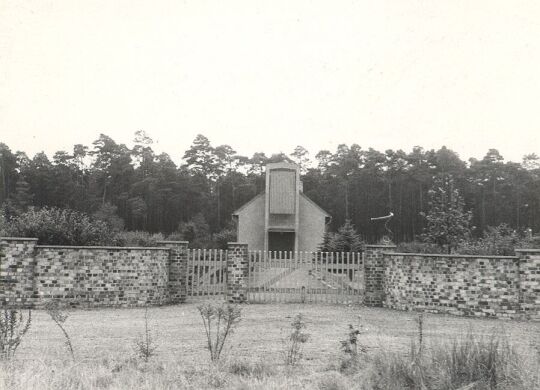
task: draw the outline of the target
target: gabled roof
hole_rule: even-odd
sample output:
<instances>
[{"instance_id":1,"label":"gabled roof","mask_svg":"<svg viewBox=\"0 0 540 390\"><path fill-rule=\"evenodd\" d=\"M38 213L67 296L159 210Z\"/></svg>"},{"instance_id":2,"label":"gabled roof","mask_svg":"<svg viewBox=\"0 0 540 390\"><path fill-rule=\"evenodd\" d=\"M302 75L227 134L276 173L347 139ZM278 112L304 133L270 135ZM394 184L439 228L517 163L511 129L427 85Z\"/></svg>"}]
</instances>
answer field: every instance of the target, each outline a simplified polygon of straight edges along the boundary
<instances>
[{"instance_id":1,"label":"gabled roof","mask_svg":"<svg viewBox=\"0 0 540 390\"><path fill-rule=\"evenodd\" d=\"M317 204L306 195L302 192L300 193L301 197L305 199L314 206L322 212L322 213L326 215L324 216L331 217L330 214L329 214Z\"/></svg>"},{"instance_id":2,"label":"gabled roof","mask_svg":"<svg viewBox=\"0 0 540 390\"><path fill-rule=\"evenodd\" d=\"M238 215L240 211L241 211L244 209L259 198L263 196L264 196L265 192L262 192L254 197L249 201L233 212L232 215Z\"/></svg>"},{"instance_id":3,"label":"gabled roof","mask_svg":"<svg viewBox=\"0 0 540 390\"><path fill-rule=\"evenodd\" d=\"M254 202L259 198L264 196L266 192L262 192L254 197L249 201L239 208L232 213L232 215L237 215L244 209ZM322 213L328 217L332 217L328 213L312 200L306 195L302 192L300 192L300 196L314 206Z\"/></svg>"}]
</instances>

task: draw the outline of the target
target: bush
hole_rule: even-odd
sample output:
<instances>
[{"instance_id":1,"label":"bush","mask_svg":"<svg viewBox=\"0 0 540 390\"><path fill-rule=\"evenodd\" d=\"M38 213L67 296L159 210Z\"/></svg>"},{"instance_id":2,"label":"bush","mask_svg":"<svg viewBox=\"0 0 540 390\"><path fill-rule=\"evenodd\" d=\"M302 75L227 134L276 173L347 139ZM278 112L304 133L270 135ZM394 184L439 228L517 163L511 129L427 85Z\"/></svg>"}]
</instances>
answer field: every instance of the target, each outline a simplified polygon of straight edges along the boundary
<instances>
[{"instance_id":1,"label":"bush","mask_svg":"<svg viewBox=\"0 0 540 390\"><path fill-rule=\"evenodd\" d=\"M228 243L229 242L234 242L237 240L237 236L236 229L233 227L228 227L213 235L213 241L215 245L217 248L215 249L227 249Z\"/></svg>"},{"instance_id":2,"label":"bush","mask_svg":"<svg viewBox=\"0 0 540 390\"><path fill-rule=\"evenodd\" d=\"M351 324L349 324L349 329L347 337L345 340L340 341L341 349L344 354L344 356L341 361L340 368L340 372L345 372L354 371L359 368L359 353L363 354L367 354L367 350L364 345L360 344L358 338L361 333L363 328L361 324L356 328Z\"/></svg>"},{"instance_id":3,"label":"bush","mask_svg":"<svg viewBox=\"0 0 540 390\"><path fill-rule=\"evenodd\" d=\"M31 310L29 310L26 320L24 318L21 310L9 309L5 309L0 312L0 360L5 359L9 359L13 357L24 336L29 330L31 323Z\"/></svg>"},{"instance_id":4,"label":"bush","mask_svg":"<svg viewBox=\"0 0 540 390\"><path fill-rule=\"evenodd\" d=\"M516 231L506 224L501 224L495 227L488 227L484 233L482 238L461 243L457 248L457 252L461 254L480 255L490 255L511 256L515 255L515 248L535 248L540 247L540 240L535 239L535 237L528 237L525 233Z\"/></svg>"},{"instance_id":5,"label":"bush","mask_svg":"<svg viewBox=\"0 0 540 390\"><path fill-rule=\"evenodd\" d=\"M157 242L164 240L164 236L160 233L156 233L154 234L143 231L121 231L116 234L114 238L114 244L119 246L136 247L153 247L157 246Z\"/></svg>"},{"instance_id":6,"label":"bush","mask_svg":"<svg viewBox=\"0 0 540 390\"><path fill-rule=\"evenodd\" d=\"M44 308L47 313L53 321L61 331L65 339L65 344L73 360L75 360L75 356L72 343L71 338L69 334L66 330L64 326L65 322L70 315L62 309L60 303L55 300L46 303Z\"/></svg>"},{"instance_id":7,"label":"bush","mask_svg":"<svg viewBox=\"0 0 540 390\"><path fill-rule=\"evenodd\" d=\"M291 324L292 330L286 341L284 354L285 356L285 364L288 366L294 366L299 363L303 356L303 346L309 339L310 335L304 332L307 326L305 321L303 315L299 313L295 317Z\"/></svg>"},{"instance_id":8,"label":"bush","mask_svg":"<svg viewBox=\"0 0 540 390\"><path fill-rule=\"evenodd\" d=\"M59 245L73 245L77 246L94 245L108 245L112 244L113 236L111 229L105 222L95 220L86 214L74 210L45 207L41 209L31 208L26 212L12 219L6 225L6 234L10 236L19 237L29 237L38 238L40 244Z\"/></svg>"},{"instance_id":9,"label":"bush","mask_svg":"<svg viewBox=\"0 0 540 390\"><path fill-rule=\"evenodd\" d=\"M468 255L488 255L511 256L515 255L515 248L540 248L540 237L528 237L523 233L518 232L510 227L505 223L495 227L488 227L481 238L461 241L454 250L454 253ZM437 245L423 242L413 241L414 242L398 243L396 252L407 253L430 253L434 254L447 253L447 251Z\"/></svg>"},{"instance_id":10,"label":"bush","mask_svg":"<svg viewBox=\"0 0 540 390\"><path fill-rule=\"evenodd\" d=\"M404 242L397 244L396 253L429 253L433 254L448 253L445 249L440 247L439 245L428 243L416 241L410 242Z\"/></svg>"},{"instance_id":11,"label":"bush","mask_svg":"<svg viewBox=\"0 0 540 390\"><path fill-rule=\"evenodd\" d=\"M211 303L206 303L200 305L197 307L201 316L207 338L207 347L210 353L211 360L216 361L219 359L228 336L232 334L237 326L241 319L241 309L235 306L229 304L225 304L217 306Z\"/></svg>"}]
</instances>

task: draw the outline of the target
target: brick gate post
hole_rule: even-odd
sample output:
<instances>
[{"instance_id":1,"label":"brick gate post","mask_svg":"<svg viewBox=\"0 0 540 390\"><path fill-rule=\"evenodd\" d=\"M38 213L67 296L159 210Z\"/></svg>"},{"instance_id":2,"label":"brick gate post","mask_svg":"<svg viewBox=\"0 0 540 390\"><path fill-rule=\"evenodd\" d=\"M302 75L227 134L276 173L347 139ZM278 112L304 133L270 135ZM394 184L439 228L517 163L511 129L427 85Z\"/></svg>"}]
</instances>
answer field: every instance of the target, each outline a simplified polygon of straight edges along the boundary
<instances>
[{"instance_id":1,"label":"brick gate post","mask_svg":"<svg viewBox=\"0 0 540 390\"><path fill-rule=\"evenodd\" d=\"M384 300L384 283L385 263L383 253L386 252L394 252L396 248L396 245L380 244L375 245L366 245L364 255L364 276L365 284L364 305L375 307L382 307Z\"/></svg>"},{"instance_id":2,"label":"brick gate post","mask_svg":"<svg viewBox=\"0 0 540 390\"><path fill-rule=\"evenodd\" d=\"M188 252L188 241L160 241L156 244L170 249L169 257L168 270L169 276L168 283L169 304L186 303L187 291Z\"/></svg>"},{"instance_id":3,"label":"brick gate post","mask_svg":"<svg viewBox=\"0 0 540 390\"><path fill-rule=\"evenodd\" d=\"M10 307L13 308L33 308L38 299L35 282L36 280L35 271L36 262L35 253L38 238L26 238L0 237L0 251L4 252L0 258L0 308Z\"/></svg>"},{"instance_id":4,"label":"brick gate post","mask_svg":"<svg viewBox=\"0 0 540 390\"><path fill-rule=\"evenodd\" d=\"M526 318L538 321L540 320L540 249L514 249L519 258L519 289L520 287L519 296L520 312Z\"/></svg>"},{"instance_id":5,"label":"brick gate post","mask_svg":"<svg viewBox=\"0 0 540 390\"><path fill-rule=\"evenodd\" d=\"M249 262L248 245L239 243L228 243L227 262L227 276L226 297L227 303L246 303L248 299L248 272Z\"/></svg>"}]
</instances>

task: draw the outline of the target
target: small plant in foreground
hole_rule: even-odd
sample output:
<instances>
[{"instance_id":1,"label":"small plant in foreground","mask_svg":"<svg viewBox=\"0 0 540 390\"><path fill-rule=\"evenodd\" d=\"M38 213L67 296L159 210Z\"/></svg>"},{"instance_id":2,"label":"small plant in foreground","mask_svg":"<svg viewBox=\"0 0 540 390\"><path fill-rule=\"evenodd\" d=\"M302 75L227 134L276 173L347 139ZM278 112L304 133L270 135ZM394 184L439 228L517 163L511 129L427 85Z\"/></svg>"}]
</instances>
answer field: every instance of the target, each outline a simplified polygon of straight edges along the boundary
<instances>
[{"instance_id":1,"label":"small plant in foreground","mask_svg":"<svg viewBox=\"0 0 540 390\"><path fill-rule=\"evenodd\" d=\"M70 353L74 361L75 359L74 352L70 336L69 335L64 327L64 324L67 319L69 315L61 309L58 301L53 300L46 303L44 307L46 311L54 322L59 327L63 334L65 338L65 343L67 348Z\"/></svg>"},{"instance_id":2,"label":"small plant in foreground","mask_svg":"<svg viewBox=\"0 0 540 390\"><path fill-rule=\"evenodd\" d=\"M291 366L297 365L302 358L303 354L302 353L303 346L309 339L309 335L303 331L307 328L304 318L302 314L297 314L291 324L292 330L291 334L288 336L287 341L285 353L285 361L286 365Z\"/></svg>"},{"instance_id":3,"label":"small plant in foreground","mask_svg":"<svg viewBox=\"0 0 540 390\"><path fill-rule=\"evenodd\" d=\"M416 352L416 355L420 358L422 357L423 349L423 336L424 330L423 332L424 324L424 317L423 313L420 313L416 319L418 327L418 333L417 331L418 337L418 348Z\"/></svg>"},{"instance_id":4,"label":"small plant in foreground","mask_svg":"<svg viewBox=\"0 0 540 390\"><path fill-rule=\"evenodd\" d=\"M28 311L28 315L25 321L21 310L9 309L4 309L0 314L0 360L5 359L9 359L13 357L24 336L29 330L31 323L31 310Z\"/></svg>"},{"instance_id":5,"label":"small plant in foreground","mask_svg":"<svg viewBox=\"0 0 540 390\"><path fill-rule=\"evenodd\" d=\"M235 306L229 304L215 305L211 303L206 303L200 305L197 307L201 316L207 338L207 347L210 353L211 360L216 361L219 359L228 336L232 334L237 326L241 319L241 309Z\"/></svg>"},{"instance_id":6,"label":"small plant in foreground","mask_svg":"<svg viewBox=\"0 0 540 390\"><path fill-rule=\"evenodd\" d=\"M137 356L147 362L154 356L157 354L157 347L154 339L151 333L149 326L149 318L148 309L149 308L145 307L144 320L144 332L135 342L134 350Z\"/></svg>"},{"instance_id":7,"label":"small plant in foreground","mask_svg":"<svg viewBox=\"0 0 540 390\"><path fill-rule=\"evenodd\" d=\"M351 324L349 324L349 330L347 339L340 341L341 345L341 348L345 355L345 358L341 362L341 372L358 366L359 357L359 353L365 354L367 351L366 347L358 343L358 338L361 333L362 326L360 323L357 329Z\"/></svg>"}]
</instances>

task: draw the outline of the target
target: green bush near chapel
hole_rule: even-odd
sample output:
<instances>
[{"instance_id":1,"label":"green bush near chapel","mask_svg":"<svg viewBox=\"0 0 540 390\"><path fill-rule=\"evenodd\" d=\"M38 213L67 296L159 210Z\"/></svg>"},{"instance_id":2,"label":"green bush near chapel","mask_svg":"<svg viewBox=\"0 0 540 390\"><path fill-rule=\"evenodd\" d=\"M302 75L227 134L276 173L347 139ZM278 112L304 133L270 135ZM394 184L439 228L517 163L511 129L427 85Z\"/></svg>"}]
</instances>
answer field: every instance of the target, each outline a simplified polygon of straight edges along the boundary
<instances>
[{"instance_id":1,"label":"green bush near chapel","mask_svg":"<svg viewBox=\"0 0 540 390\"><path fill-rule=\"evenodd\" d=\"M77 246L92 245L106 245L113 244L114 239L114 235L111 229L105 222L96 220L84 213L68 209L53 208L45 207L40 209L32 208L18 216L7 222L4 230L4 234L15 237L21 237L38 238L39 244L58 245L73 245Z\"/></svg>"}]
</instances>

